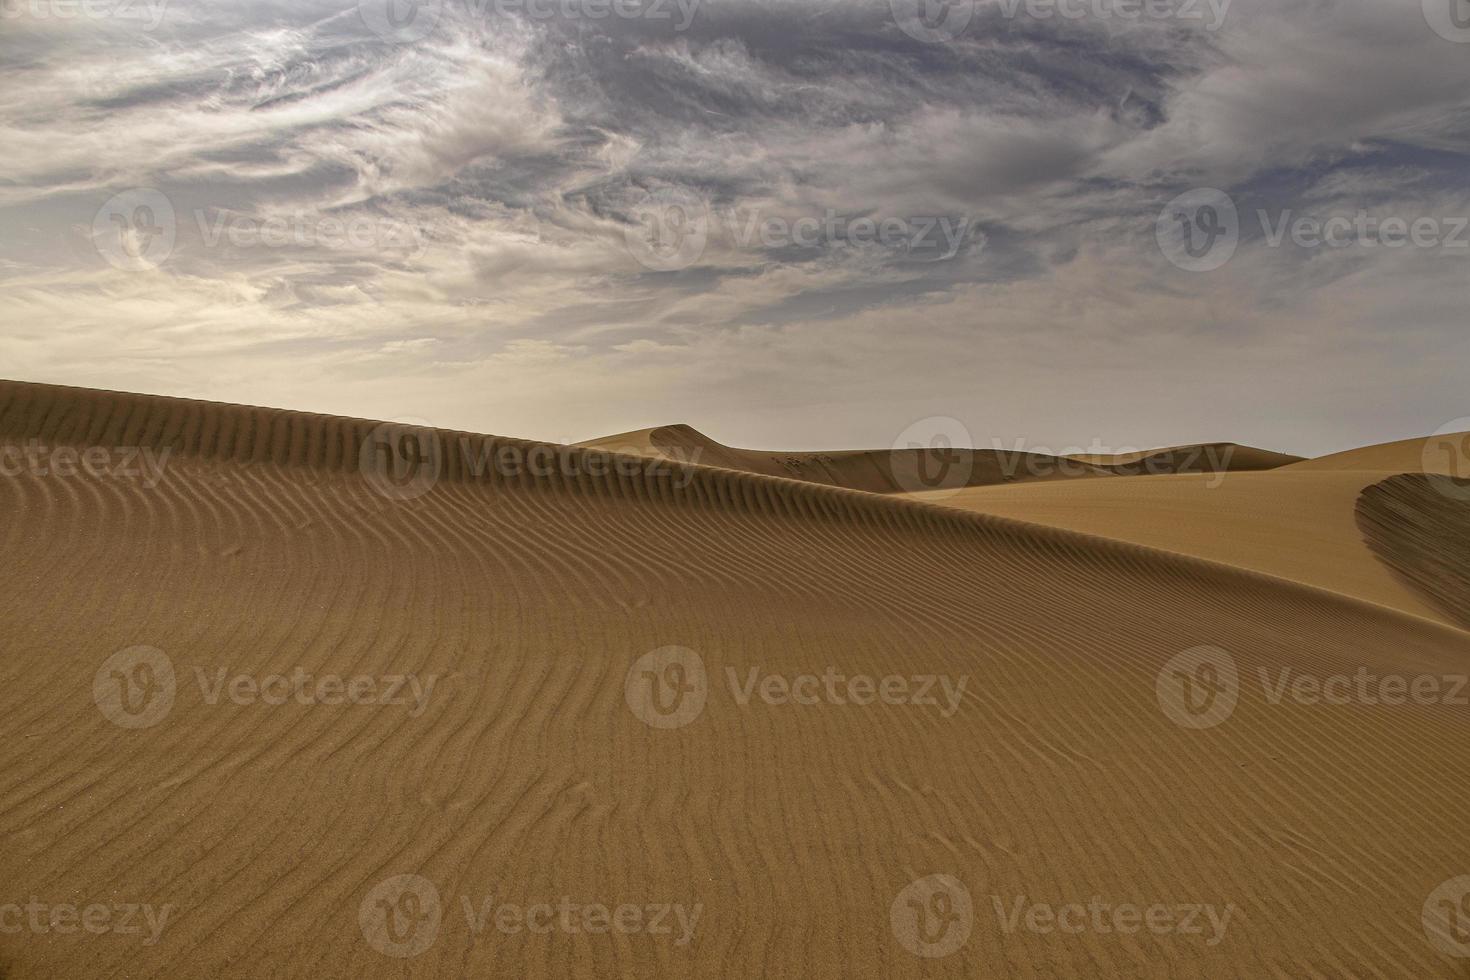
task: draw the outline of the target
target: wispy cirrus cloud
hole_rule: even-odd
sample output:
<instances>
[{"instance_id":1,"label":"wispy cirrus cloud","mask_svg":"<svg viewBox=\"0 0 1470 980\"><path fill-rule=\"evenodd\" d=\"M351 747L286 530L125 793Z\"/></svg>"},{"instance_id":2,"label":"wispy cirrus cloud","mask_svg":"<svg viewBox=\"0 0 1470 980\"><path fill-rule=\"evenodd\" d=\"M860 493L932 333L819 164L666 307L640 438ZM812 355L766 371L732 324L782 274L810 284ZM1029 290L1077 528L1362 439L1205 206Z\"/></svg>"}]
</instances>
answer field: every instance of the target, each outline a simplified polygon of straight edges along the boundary
<instances>
[{"instance_id":1,"label":"wispy cirrus cloud","mask_svg":"<svg viewBox=\"0 0 1470 980\"><path fill-rule=\"evenodd\" d=\"M1470 214L1464 178L1470 153L1470 47L1437 35L1416 7L1357 0L1234 0L1219 31L1178 19L1036 18L1019 5L976 3L962 31L935 44L906 33L888 1L703 0L622 17L459 0L423 6L410 39L385 35L375 4L169 1L139 18L57 18L11 1L0 40L0 319L0 353L18 377L283 404L363 415L412 415L467 428L579 440L605 430L685 418L731 441L801 445L880 444L920 412L963 417L981 439L1018 433L1062 443L1097 434L1125 445L1250 438L1307 453L1427 429L1462 413L1458 378L1426 368L1467 354L1458 312L1468 255L1441 248L1309 248L1269 242L1260 220L1368 209L1409 219ZM1239 246L1222 269L1193 274L1170 263L1154 237L1164 204L1197 186L1216 186L1239 205ZM1355 385L1415 387L1369 420L1350 406ZM147 262L109 262L120 236L155 253ZM1209 358L1245 365L1225 378L1200 377ZM926 228L964 230L940 249L916 233Z\"/></svg>"}]
</instances>

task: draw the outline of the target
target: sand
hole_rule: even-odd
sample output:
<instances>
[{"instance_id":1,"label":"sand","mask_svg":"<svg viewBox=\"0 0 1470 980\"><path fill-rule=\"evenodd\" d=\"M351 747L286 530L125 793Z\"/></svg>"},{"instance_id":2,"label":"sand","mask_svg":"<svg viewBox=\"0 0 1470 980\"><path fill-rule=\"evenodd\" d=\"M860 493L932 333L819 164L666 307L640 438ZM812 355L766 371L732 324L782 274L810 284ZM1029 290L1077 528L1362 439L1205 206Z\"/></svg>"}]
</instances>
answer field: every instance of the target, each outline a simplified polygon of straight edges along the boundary
<instances>
[{"instance_id":1,"label":"sand","mask_svg":"<svg viewBox=\"0 0 1470 980\"><path fill-rule=\"evenodd\" d=\"M0 699L0 972L5 977L1169 977L1464 977L1464 967L1424 919L1470 870L1463 732L1470 710L1458 703L1318 703L1270 696L1279 676L1455 677L1470 665L1470 634L1425 614L1197 556L886 495L753 472L429 430L383 431L373 423L274 410L0 382L0 449L93 450L93 465L68 476L10 456L0 490L8 587L0 596L5 652ZM168 911L162 930L5 929L7 903L124 909ZM318 686L271 705L269 676L369 679L352 704ZM1227 685L1192 710L1174 695L1179 672ZM122 449L168 454L156 483L123 472ZM1005 492L1122 487L1140 478L1035 482Z\"/></svg>"}]
</instances>

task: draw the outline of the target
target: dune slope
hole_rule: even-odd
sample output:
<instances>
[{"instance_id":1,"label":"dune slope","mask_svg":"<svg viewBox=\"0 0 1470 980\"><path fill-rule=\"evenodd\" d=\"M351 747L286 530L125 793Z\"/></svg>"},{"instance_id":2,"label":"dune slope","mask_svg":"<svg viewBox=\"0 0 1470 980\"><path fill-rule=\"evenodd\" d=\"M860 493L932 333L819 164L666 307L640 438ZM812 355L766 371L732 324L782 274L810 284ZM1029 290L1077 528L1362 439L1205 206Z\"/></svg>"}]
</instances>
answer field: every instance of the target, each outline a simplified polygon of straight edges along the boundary
<instances>
[{"instance_id":1,"label":"dune slope","mask_svg":"<svg viewBox=\"0 0 1470 980\"><path fill-rule=\"evenodd\" d=\"M1410 587L1419 591L1449 619L1470 629L1470 482L1436 474L1407 474L1389 478L1364 490L1358 501L1357 520L1372 551Z\"/></svg>"},{"instance_id":2,"label":"dune slope","mask_svg":"<svg viewBox=\"0 0 1470 980\"><path fill-rule=\"evenodd\" d=\"M384 431L369 421L0 382L0 512L8 587L1 593L0 902L136 903L173 909L159 936L0 931L0 972L9 980L61 977L799 976L804 977L1457 977L1461 968L1427 939L1421 913L1440 883L1470 871L1470 846L1456 829L1470 799L1460 736L1470 712L1463 706L1274 703L1258 674L1463 674L1470 646L1460 632L1332 594L1133 545L806 483L453 433ZM1228 928L1130 932L1028 928L1018 907L1093 902L1229 911ZM496 928L496 909L564 902L682 909L693 929L634 930ZM408 703L265 700L270 675L415 680L431 695ZM69 476L15 459L27 445L53 465L62 449L170 451L157 484L96 466ZM1239 671L1232 712L1227 677L1203 705L1176 700L1181 653L1207 644ZM878 685L796 704L762 677L873 677ZM912 698L923 677L966 683L957 702ZM890 676L909 686L885 702L872 694Z\"/></svg>"},{"instance_id":3,"label":"dune slope","mask_svg":"<svg viewBox=\"0 0 1470 980\"><path fill-rule=\"evenodd\" d=\"M1358 499L1366 487L1395 474L1356 470L1310 470L1293 466L1268 472L1145 477L1129 480L1084 481L1029 487L1022 493L1006 488L983 488L952 494L915 495L951 507L1054 526L1208 559L1322 588L1414 615L1450 624L1459 622L1391 569L1367 547L1357 519Z\"/></svg>"}]
</instances>

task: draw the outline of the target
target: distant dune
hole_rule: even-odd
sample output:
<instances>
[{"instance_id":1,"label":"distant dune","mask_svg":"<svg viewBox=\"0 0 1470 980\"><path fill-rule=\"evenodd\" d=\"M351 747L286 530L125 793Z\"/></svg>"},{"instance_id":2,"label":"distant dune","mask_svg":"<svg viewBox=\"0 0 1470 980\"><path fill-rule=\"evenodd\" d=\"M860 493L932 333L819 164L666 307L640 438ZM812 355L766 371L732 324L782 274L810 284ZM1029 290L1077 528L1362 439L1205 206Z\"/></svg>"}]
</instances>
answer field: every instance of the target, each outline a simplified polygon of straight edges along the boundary
<instances>
[{"instance_id":1,"label":"distant dune","mask_svg":"<svg viewBox=\"0 0 1470 980\"><path fill-rule=\"evenodd\" d=\"M1454 473L1457 460L1462 467L1465 459L1470 458L1470 432L1404 440L1357 449L1320 457L1293 464L1295 470L1331 470L1406 473L1413 472Z\"/></svg>"},{"instance_id":2,"label":"distant dune","mask_svg":"<svg viewBox=\"0 0 1470 980\"><path fill-rule=\"evenodd\" d=\"M1302 457L1231 443L1207 443L1115 455L1075 455L1071 458L1127 475L1162 475L1178 473L1208 473L1270 470L1302 461Z\"/></svg>"},{"instance_id":3,"label":"distant dune","mask_svg":"<svg viewBox=\"0 0 1470 980\"><path fill-rule=\"evenodd\" d=\"M584 447L664 458L875 493L890 493L1028 483L1102 476L1268 469L1301 460L1297 457L1223 443L1180 447L1116 456L1054 456L1017 450L952 448L925 449L913 448L811 452L776 452L733 448L721 444L687 425L675 424L613 435L577 444Z\"/></svg>"},{"instance_id":4,"label":"distant dune","mask_svg":"<svg viewBox=\"0 0 1470 980\"><path fill-rule=\"evenodd\" d=\"M1416 610L1148 546L820 483L895 489L877 454L761 454L706 445L698 466L661 458L685 430L651 430L645 457L258 408L0 382L0 509L8 587L0 593L0 835L4 901L140 903L173 909L159 938L0 932L0 974L8 980L66 977L1178 977L1460 977L1464 972L1425 938L1425 903L1442 881L1470 871L1463 737L1470 710L1456 703L1339 706L1272 697L1277 678L1464 673L1470 635ZM430 694L410 703L264 700L262 679L303 671L317 678L412 678ZM486 925L497 909L569 903L645 909L644 929L569 929L555 912L540 929ZM1164 908L1171 929L1062 929L1033 907ZM983 492L1114 493L1155 484L1193 488L1201 477L1050 482ZM1218 533L1243 537L1250 499L1226 494L1279 474L1230 474ZM1336 508L1341 488L1284 470L1276 495L1305 488ZM123 454L164 461L156 482L123 473ZM1335 510L1321 528L1322 548L1345 549ZM56 464L90 454L95 464L63 476ZM656 932L652 910L678 908Z\"/></svg>"}]
</instances>

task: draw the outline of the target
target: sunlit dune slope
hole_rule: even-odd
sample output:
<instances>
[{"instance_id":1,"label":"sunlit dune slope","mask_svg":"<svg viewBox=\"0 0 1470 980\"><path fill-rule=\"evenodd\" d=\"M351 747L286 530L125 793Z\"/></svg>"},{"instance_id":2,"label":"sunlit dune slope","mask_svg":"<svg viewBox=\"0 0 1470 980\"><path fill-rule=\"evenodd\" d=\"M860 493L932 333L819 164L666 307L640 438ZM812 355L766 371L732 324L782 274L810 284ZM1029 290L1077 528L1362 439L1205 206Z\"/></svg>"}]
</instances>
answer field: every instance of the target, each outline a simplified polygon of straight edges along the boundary
<instances>
[{"instance_id":1,"label":"sunlit dune slope","mask_svg":"<svg viewBox=\"0 0 1470 980\"><path fill-rule=\"evenodd\" d=\"M1394 474L1365 471L1306 470L1295 466L1269 472L1145 477L1129 480L1084 481L1028 487L1024 493L998 488L916 495L944 505L1098 535L1233 565L1330 590L1414 615L1451 623L1453 619L1395 573L1368 548L1355 518L1359 495L1367 487Z\"/></svg>"},{"instance_id":2,"label":"sunlit dune slope","mask_svg":"<svg viewBox=\"0 0 1470 980\"><path fill-rule=\"evenodd\" d=\"M1470 456L1470 432L1459 432L1405 440L1366 447L1306 460L1292 465L1292 470L1319 470L1364 471L1383 473L1437 473L1464 477L1470 474L1463 471Z\"/></svg>"},{"instance_id":3,"label":"sunlit dune slope","mask_svg":"<svg viewBox=\"0 0 1470 980\"><path fill-rule=\"evenodd\" d=\"M0 932L0 972L9 980L64 977L1171 977L1460 977L1460 967L1426 940L1421 914L1435 887L1470 868L1470 842L1455 831L1470 801L1461 738L1470 710L1455 703L1365 706L1273 700L1263 677L1463 673L1470 659L1464 633L1367 603L1135 545L768 476L273 410L8 383L0 384L0 447L170 451L157 485L115 472L44 473L26 464L0 478L0 522L8 587L0 593L0 876L6 901L150 903L175 909L157 943L117 934ZM474 930L475 912L494 903L626 903L699 909L693 933ZM1232 910L1224 932L1044 931L997 909L1093 902ZM321 676L433 679L432 695L418 705L207 697L216 680L298 672ZM747 698L748 678L825 675L965 683L958 701ZM1238 691L1212 687L1205 729L1190 703L1174 700L1181 654L1204 644L1238 670ZM640 700L646 654L685 647L672 702ZM164 676L108 667L135 645L157 648L177 680L170 707L153 717ZM947 874L969 903L908 903L913 882ZM381 897L399 874L432 886L429 898ZM145 680L150 697L119 716L130 683Z\"/></svg>"}]
</instances>

